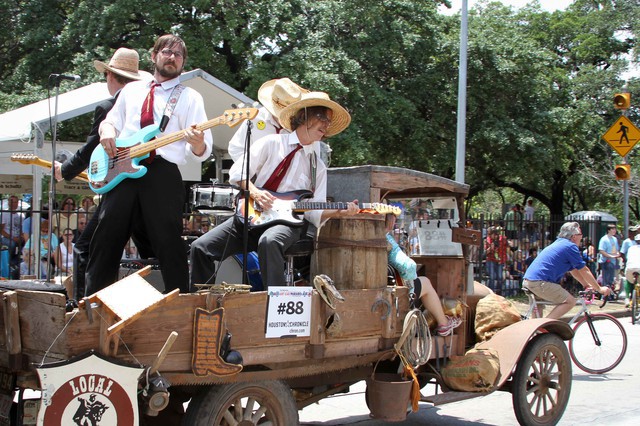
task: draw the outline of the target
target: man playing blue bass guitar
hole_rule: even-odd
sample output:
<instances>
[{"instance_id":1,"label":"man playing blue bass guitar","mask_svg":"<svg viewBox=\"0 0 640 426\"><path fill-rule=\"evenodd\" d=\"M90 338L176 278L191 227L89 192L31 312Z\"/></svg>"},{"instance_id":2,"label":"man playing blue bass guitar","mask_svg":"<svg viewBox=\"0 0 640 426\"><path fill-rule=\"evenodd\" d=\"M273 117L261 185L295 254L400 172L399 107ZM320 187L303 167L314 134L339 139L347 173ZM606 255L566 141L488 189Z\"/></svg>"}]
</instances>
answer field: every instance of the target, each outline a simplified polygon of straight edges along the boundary
<instances>
[{"instance_id":1,"label":"man playing blue bass guitar","mask_svg":"<svg viewBox=\"0 0 640 426\"><path fill-rule=\"evenodd\" d=\"M154 252L158 258L166 291L179 288L181 292L188 292L188 271L187 256L181 236L182 230L182 212L185 196L181 175L177 165L185 164L187 156L201 162L209 157L212 147L212 138L209 130L201 131L193 126L207 121L202 96L194 90L180 85L180 76L187 58L187 49L183 40L175 35L163 35L156 40L151 56L154 66L154 80L149 82L133 82L124 87L114 106L100 126L100 143L106 154L116 165L123 151L115 141L131 137L147 126L153 124L159 125L164 116L170 115L165 133L182 132L182 139L157 149L144 163L146 174L135 179L124 179L106 193L103 197L99 222L91 242L89 263L87 269L87 294L91 294L111 284L117 280L122 251L131 232L132 224L139 220L143 222ZM166 108L169 103L174 108Z\"/></svg>"}]
</instances>

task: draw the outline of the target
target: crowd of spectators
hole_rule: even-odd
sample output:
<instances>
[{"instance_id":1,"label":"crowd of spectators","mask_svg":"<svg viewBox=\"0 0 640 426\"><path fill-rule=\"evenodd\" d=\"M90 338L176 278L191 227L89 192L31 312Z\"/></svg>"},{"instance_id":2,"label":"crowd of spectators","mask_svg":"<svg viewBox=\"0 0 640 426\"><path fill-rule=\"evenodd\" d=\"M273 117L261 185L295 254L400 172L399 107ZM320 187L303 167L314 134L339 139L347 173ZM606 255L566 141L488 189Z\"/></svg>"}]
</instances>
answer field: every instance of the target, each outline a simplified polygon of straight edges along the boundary
<instances>
[{"instance_id":1,"label":"crowd of spectators","mask_svg":"<svg viewBox=\"0 0 640 426\"><path fill-rule=\"evenodd\" d=\"M474 265L476 280L483 283L499 294L515 296L521 287L524 273L539 251L557 239L550 229L550 224L536 218L532 200L528 200L527 208L517 204L510 208L500 220L477 221L469 220L468 226L483 230L483 246L472 250L471 261ZM640 226L630 226L626 245L615 224L610 224L602 237L593 242L586 234L581 243L580 250L587 266L600 283L613 289L613 294L617 294L620 289L620 274L624 267L624 259L628 244L640 230ZM579 287L569 275L561 283L570 291Z\"/></svg>"},{"instance_id":2,"label":"crowd of spectators","mask_svg":"<svg viewBox=\"0 0 640 426\"><path fill-rule=\"evenodd\" d=\"M16 195L3 196L0 211L0 221L2 260L1 279L38 278L35 273L40 270L40 278L51 277L56 274L70 275L73 267L73 247L97 207L93 197L79 197L65 196L55 203L52 209L51 221L49 215L49 206L44 204L41 211L33 212L31 207Z\"/></svg>"}]
</instances>

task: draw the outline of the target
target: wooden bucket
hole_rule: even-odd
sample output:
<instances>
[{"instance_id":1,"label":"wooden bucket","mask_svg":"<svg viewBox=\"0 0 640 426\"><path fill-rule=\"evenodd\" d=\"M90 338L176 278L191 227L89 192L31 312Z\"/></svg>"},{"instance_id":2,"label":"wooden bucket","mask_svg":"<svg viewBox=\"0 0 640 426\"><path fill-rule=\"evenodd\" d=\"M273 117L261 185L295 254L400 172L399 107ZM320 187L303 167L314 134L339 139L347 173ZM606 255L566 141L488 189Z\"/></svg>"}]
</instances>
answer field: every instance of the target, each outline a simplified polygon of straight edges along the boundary
<instances>
[{"instance_id":1,"label":"wooden bucket","mask_svg":"<svg viewBox=\"0 0 640 426\"><path fill-rule=\"evenodd\" d=\"M312 278L319 274L326 274L332 279L337 289L375 289L384 288L387 284L387 255L384 216L358 216L353 218L335 219L330 219L319 230L315 252L312 258L311 273Z\"/></svg>"}]
</instances>

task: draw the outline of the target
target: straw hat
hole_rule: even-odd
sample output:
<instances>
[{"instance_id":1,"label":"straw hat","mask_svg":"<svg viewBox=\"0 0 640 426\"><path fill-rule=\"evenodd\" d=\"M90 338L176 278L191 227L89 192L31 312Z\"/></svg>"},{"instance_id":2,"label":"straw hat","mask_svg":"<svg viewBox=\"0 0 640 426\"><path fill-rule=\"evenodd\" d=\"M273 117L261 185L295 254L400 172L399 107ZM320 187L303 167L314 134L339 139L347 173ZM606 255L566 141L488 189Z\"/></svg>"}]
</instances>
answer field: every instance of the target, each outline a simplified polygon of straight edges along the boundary
<instances>
[{"instance_id":1,"label":"straw hat","mask_svg":"<svg viewBox=\"0 0 640 426\"><path fill-rule=\"evenodd\" d=\"M265 82L260 88L258 92L258 98L260 102L273 116L278 117L281 110L292 103L300 100L303 93L308 93L309 91L299 86L288 78L281 78L279 79L275 79Z\"/></svg>"},{"instance_id":2,"label":"straw hat","mask_svg":"<svg viewBox=\"0 0 640 426\"><path fill-rule=\"evenodd\" d=\"M331 123L325 136L328 137L338 134L348 127L351 121L351 115L340 105L330 99L328 94L323 92L311 92L307 93L303 93L301 100L291 104L280 112L279 119L282 126L287 130L292 131L291 120L301 108L316 106L322 106L331 109L333 113Z\"/></svg>"},{"instance_id":3,"label":"straw hat","mask_svg":"<svg viewBox=\"0 0 640 426\"><path fill-rule=\"evenodd\" d=\"M134 50L126 48L119 48L114 54L108 64L97 60L94 61L94 66L98 71L102 73L108 70L123 77L135 80L139 80L142 78L139 72L139 54Z\"/></svg>"}]
</instances>

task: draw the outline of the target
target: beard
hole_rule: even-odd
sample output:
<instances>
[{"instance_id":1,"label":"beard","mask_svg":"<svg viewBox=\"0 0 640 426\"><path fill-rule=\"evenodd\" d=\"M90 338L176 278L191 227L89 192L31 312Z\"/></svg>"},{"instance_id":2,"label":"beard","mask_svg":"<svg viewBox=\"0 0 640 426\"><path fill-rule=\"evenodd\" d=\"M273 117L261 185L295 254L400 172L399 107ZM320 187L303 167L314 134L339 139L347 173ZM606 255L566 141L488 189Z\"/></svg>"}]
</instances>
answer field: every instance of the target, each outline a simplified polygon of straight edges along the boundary
<instances>
[{"instance_id":1,"label":"beard","mask_svg":"<svg viewBox=\"0 0 640 426\"><path fill-rule=\"evenodd\" d=\"M175 64L175 63L170 64L177 70L173 71L170 71L170 70L166 68L166 63L161 66L159 66L157 62L155 65L156 72L162 76L163 77L168 79L172 79L177 77L181 74L182 70L182 68L177 68Z\"/></svg>"}]
</instances>

